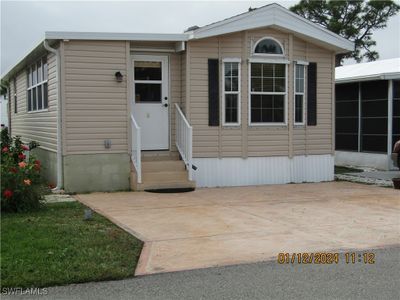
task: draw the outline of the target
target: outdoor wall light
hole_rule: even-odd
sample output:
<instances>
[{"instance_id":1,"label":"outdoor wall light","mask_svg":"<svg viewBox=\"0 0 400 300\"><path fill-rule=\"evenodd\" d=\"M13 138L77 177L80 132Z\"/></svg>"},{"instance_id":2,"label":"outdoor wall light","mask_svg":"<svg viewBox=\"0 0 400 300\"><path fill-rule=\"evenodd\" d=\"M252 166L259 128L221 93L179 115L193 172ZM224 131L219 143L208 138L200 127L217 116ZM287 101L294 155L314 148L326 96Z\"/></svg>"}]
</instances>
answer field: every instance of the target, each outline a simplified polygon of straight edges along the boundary
<instances>
[{"instance_id":1,"label":"outdoor wall light","mask_svg":"<svg viewBox=\"0 0 400 300\"><path fill-rule=\"evenodd\" d=\"M118 70L115 74L116 80L118 82L122 82L123 80L123 76L121 72L119 71Z\"/></svg>"}]
</instances>

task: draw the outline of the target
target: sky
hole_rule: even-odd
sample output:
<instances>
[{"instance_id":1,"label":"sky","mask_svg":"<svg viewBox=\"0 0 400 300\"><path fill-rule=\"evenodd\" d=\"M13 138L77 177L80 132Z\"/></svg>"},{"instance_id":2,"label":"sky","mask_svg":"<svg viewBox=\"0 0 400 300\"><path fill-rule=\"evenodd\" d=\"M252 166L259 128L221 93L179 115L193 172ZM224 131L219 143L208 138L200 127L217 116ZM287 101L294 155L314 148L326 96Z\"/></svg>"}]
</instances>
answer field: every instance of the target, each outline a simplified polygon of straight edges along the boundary
<instances>
[{"instance_id":1,"label":"sky","mask_svg":"<svg viewBox=\"0 0 400 300\"><path fill-rule=\"evenodd\" d=\"M65 1L7 1L1 0L0 8L1 22L1 54L0 69L2 74L15 64L31 49L43 39L45 31L79 31L165 33L180 33L187 28L193 25L202 26L247 11L249 7L256 8L274 2L278 3L285 7L290 7L298 1L175 1ZM380 55L380 59L400 57L400 14L389 21L387 28L375 31L373 37L377 43L376 48ZM351 61L346 63L355 63Z\"/></svg>"}]
</instances>

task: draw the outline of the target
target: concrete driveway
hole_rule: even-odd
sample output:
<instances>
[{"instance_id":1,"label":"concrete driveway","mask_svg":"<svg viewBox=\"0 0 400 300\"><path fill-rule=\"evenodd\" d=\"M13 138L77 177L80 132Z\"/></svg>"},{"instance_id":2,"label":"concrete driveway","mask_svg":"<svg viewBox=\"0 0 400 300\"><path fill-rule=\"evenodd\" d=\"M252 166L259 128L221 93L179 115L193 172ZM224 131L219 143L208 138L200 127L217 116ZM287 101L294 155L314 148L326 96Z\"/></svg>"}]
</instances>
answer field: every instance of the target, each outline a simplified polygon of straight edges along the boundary
<instances>
[{"instance_id":1,"label":"concrete driveway","mask_svg":"<svg viewBox=\"0 0 400 300\"><path fill-rule=\"evenodd\" d=\"M345 182L330 182L328 183L273 185L263 186L199 189L193 192L176 194L161 194L142 192L98 193L78 195L79 200L145 242L136 272L139 275L260 261L276 259L279 252L287 252L291 253L354 249L360 250L400 244L400 192L392 189Z\"/></svg>"}]
</instances>

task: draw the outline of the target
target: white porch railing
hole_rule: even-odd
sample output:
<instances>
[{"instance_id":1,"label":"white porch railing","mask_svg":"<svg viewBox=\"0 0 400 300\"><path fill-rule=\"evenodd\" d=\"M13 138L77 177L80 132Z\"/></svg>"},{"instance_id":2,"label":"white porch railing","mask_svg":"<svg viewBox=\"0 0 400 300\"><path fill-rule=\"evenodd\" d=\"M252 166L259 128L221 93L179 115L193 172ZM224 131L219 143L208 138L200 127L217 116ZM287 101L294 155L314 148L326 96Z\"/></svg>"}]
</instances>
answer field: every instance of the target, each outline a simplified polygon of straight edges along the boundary
<instances>
[{"instance_id":1,"label":"white porch railing","mask_svg":"<svg viewBox=\"0 0 400 300\"><path fill-rule=\"evenodd\" d=\"M192 128L186 119L178 104L175 103L175 113L176 141L176 145L179 152L183 160L186 165L188 173L188 179L192 181Z\"/></svg>"},{"instance_id":2,"label":"white porch railing","mask_svg":"<svg viewBox=\"0 0 400 300\"><path fill-rule=\"evenodd\" d=\"M141 129L138 125L133 116L132 114L131 116L131 122L132 142L131 149L132 151L131 158L137 174L137 183L142 183L141 164Z\"/></svg>"}]
</instances>

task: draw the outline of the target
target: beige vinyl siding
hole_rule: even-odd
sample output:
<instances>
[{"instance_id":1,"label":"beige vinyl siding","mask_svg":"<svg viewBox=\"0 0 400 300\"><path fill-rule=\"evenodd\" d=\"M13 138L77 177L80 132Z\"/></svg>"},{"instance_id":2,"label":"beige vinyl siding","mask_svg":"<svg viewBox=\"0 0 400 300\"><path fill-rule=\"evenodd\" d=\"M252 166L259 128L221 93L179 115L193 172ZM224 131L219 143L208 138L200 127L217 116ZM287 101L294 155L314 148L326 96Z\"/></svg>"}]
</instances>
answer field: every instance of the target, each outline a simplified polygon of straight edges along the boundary
<instances>
[{"instance_id":1,"label":"beige vinyl siding","mask_svg":"<svg viewBox=\"0 0 400 300\"><path fill-rule=\"evenodd\" d=\"M288 156L310 154L330 154L332 147L332 67L332 53L290 34L269 28L265 28L188 42L190 66L190 106L189 117L194 129L193 134L193 149L194 157L236 157L259 156ZM292 60L287 70L287 125L265 126L248 125L249 109L248 70L249 66L248 61L252 48L257 41L264 37L272 37L280 41L284 48L286 58ZM212 127L208 126L208 58L219 58L221 67L223 58L241 58L241 125L237 127ZM294 66L292 61L302 60L318 63L317 110L317 126L293 126L293 71ZM222 78L221 80L220 91L221 99L220 108L221 106L220 124L222 124Z\"/></svg>"},{"instance_id":2,"label":"beige vinyl siding","mask_svg":"<svg viewBox=\"0 0 400 300\"><path fill-rule=\"evenodd\" d=\"M126 72L128 60L127 56L126 45L125 41L82 41L72 40L64 43L64 93L65 137L64 154L113 153L128 153L128 112ZM123 82L117 82L114 75L119 70L124 76ZM104 147L105 139L110 139L112 144L110 150Z\"/></svg>"},{"instance_id":3,"label":"beige vinyl siding","mask_svg":"<svg viewBox=\"0 0 400 300\"><path fill-rule=\"evenodd\" d=\"M226 127L220 127L220 132L219 141L220 139L219 156L222 157L238 157L242 156L242 131L240 126L234 126L230 127L228 126ZM241 58L242 54L242 44L244 40L242 33L237 33L221 36L219 41L220 47L219 56L221 59L226 58ZM243 104L243 97L244 83L247 81L245 75L246 76L243 72L243 65L247 65L242 60L241 65L241 75L240 90L242 91L241 100ZM222 92L224 87L223 85L222 64L220 64L221 92L221 101L222 99ZM222 104L221 102L220 117L221 125L223 121L222 108ZM243 123L243 120L240 121Z\"/></svg>"},{"instance_id":4,"label":"beige vinyl siding","mask_svg":"<svg viewBox=\"0 0 400 300\"><path fill-rule=\"evenodd\" d=\"M294 129L294 152L296 155L309 154L328 154L332 152L332 145L333 141L332 130L332 83L334 79L332 76L332 71L334 67L332 60L333 54L317 46L307 43L298 43L302 46L297 46L298 52L295 52L295 60L303 59L305 54L305 60L317 63L317 126L301 126Z\"/></svg>"},{"instance_id":5,"label":"beige vinyl siding","mask_svg":"<svg viewBox=\"0 0 400 300\"><path fill-rule=\"evenodd\" d=\"M177 151L175 143L175 111L176 113L175 104L176 102L180 106L182 102L181 98L182 94L181 86L181 54L174 54L176 53L170 55L170 92L169 90L170 98L169 104L170 112L170 120L171 142L170 151Z\"/></svg>"},{"instance_id":6,"label":"beige vinyl siding","mask_svg":"<svg viewBox=\"0 0 400 300\"><path fill-rule=\"evenodd\" d=\"M133 88L131 82L128 86L126 73L132 62L132 55L145 53L143 52L127 51L127 43L123 41L79 41L74 40L64 43L65 103L65 143L64 150L66 154L111 153L128 153L129 149L128 143L130 140L128 136L130 123L129 118L128 88ZM171 150L175 151L175 103L181 104L182 93L182 65L180 53L151 52L145 54L154 55L164 55L169 57L170 63L170 114ZM175 44L167 43L129 43L128 48L160 48L170 49ZM124 76L123 82L116 82L115 74L119 70ZM111 149L104 149L104 139L110 139L112 143Z\"/></svg>"},{"instance_id":7,"label":"beige vinyl siding","mask_svg":"<svg viewBox=\"0 0 400 300\"><path fill-rule=\"evenodd\" d=\"M190 54L189 58L190 60L189 68L190 72L189 76L190 90L189 96L190 98L190 122L193 127L193 157L218 157L219 153L219 127L208 127L208 59L219 57L219 37L215 37L197 41L189 42Z\"/></svg>"},{"instance_id":8,"label":"beige vinyl siding","mask_svg":"<svg viewBox=\"0 0 400 300\"><path fill-rule=\"evenodd\" d=\"M176 46L176 42L156 41L131 41L130 43L130 47L134 52L143 51L147 51L151 50L153 52L157 52L157 50L166 51L175 51Z\"/></svg>"},{"instance_id":9,"label":"beige vinyl siding","mask_svg":"<svg viewBox=\"0 0 400 300\"><path fill-rule=\"evenodd\" d=\"M187 58L186 60L187 53L185 52L184 51L181 55L181 102L180 106L184 114L187 114L186 109L186 78L187 80L186 73L186 66Z\"/></svg>"},{"instance_id":10,"label":"beige vinyl siding","mask_svg":"<svg viewBox=\"0 0 400 300\"><path fill-rule=\"evenodd\" d=\"M53 54L47 54L48 68L48 111L32 112L27 112L27 71L26 69L18 73L16 77L17 85L17 114L14 113L14 102L13 79L10 80L11 94L11 134L14 136L21 136L23 141L26 142L34 141L38 142L43 149L55 152L57 151L57 99L56 56Z\"/></svg>"}]
</instances>

